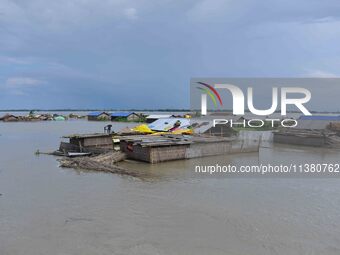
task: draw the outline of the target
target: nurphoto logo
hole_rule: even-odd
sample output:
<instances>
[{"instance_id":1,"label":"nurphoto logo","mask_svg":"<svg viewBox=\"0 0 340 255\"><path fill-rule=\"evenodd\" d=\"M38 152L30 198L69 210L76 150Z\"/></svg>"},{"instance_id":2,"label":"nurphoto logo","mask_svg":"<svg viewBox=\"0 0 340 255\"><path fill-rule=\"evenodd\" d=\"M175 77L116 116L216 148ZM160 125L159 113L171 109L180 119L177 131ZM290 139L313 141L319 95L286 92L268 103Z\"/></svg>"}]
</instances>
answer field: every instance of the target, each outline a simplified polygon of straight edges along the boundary
<instances>
[{"instance_id":1,"label":"nurphoto logo","mask_svg":"<svg viewBox=\"0 0 340 255\"><path fill-rule=\"evenodd\" d=\"M215 95L217 97L221 106L223 106L222 100L219 93L215 89L223 89L228 90L231 94L233 98L233 115L244 115L245 97L244 93L238 86L230 84L217 84L211 85L201 82L196 82L208 88L196 87L203 91L201 98L201 115L207 115L207 95L209 95L213 102L216 108L217 107ZM311 94L309 90L304 88L298 87L282 87L281 90L281 115L283 116L287 114L287 104L295 105L305 115L312 115L303 104L308 102L311 98ZM264 116L272 114L275 112L278 106L278 88L273 86L272 90L272 104L270 108L265 110L260 110L255 108L253 102L253 88L248 86L247 91L247 104L250 112L256 115ZM288 95L290 93L298 93L304 96L300 98L289 98Z\"/></svg>"},{"instance_id":2,"label":"nurphoto logo","mask_svg":"<svg viewBox=\"0 0 340 255\"><path fill-rule=\"evenodd\" d=\"M268 116L265 121L262 118L256 119L244 120L243 122L233 123L232 120L222 119L213 119L214 125L221 124L239 125L243 124L250 127L260 127L264 125L264 122L269 121L274 126L276 122L280 122L282 127L293 127L297 126L297 121L290 119L272 119L269 116L277 112L282 116L286 116L289 107L300 112L304 115L312 115L310 111L307 109L306 105L312 98L310 90L300 86L277 86L274 84L288 84L284 79L259 79L265 81L263 87L256 77L256 88L247 84L254 84L249 78L246 79L240 79L241 83L235 78L231 82L215 81L191 80L191 87L195 86L196 90L199 91L200 111L202 116L208 115L208 97L213 105L212 111L221 111L225 110L223 102L232 101L232 109L231 111L233 115L244 116L246 110L255 116ZM267 106L261 109L255 106L255 101L266 102ZM222 100L225 95L231 96L231 100ZM270 97L263 100L264 94ZM268 81L273 81L272 87ZM259 93L255 95L257 89ZM196 106L192 104L192 108Z\"/></svg>"}]
</instances>

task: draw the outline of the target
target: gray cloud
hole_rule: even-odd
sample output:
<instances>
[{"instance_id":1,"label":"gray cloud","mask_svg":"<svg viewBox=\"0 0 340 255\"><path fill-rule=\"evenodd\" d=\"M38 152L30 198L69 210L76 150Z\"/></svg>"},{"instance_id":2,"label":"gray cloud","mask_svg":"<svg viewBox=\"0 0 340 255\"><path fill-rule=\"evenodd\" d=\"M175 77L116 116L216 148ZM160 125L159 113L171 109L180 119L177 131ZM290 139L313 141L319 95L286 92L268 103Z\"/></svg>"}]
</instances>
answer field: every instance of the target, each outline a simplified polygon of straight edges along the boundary
<instances>
[{"instance_id":1,"label":"gray cloud","mask_svg":"<svg viewBox=\"0 0 340 255\"><path fill-rule=\"evenodd\" d=\"M130 107L189 107L189 81L191 77L224 76L284 76L339 75L340 38L339 27L340 2L333 0L323 2L312 0L289 1L277 0L252 1L220 0L184 0L180 1L134 0L62 0L58 1L46 0L1 0L0 5L0 84L6 84L6 80L12 77L29 77L49 81L42 87L33 87L18 100L15 95L3 94L0 98L0 108L45 107L55 107L59 102L52 99L57 95L64 98L65 107L72 104L81 107L93 106ZM120 100L128 97L134 100Z\"/></svg>"}]
</instances>

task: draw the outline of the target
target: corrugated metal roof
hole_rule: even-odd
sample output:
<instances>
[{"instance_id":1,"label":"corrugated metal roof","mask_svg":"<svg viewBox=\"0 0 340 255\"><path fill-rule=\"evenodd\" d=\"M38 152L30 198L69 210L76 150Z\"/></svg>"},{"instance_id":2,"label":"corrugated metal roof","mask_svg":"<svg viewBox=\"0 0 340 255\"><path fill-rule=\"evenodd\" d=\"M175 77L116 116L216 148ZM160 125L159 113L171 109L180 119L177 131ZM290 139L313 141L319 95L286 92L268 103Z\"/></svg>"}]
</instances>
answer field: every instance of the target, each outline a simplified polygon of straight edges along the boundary
<instances>
[{"instance_id":1,"label":"corrugated metal roof","mask_svg":"<svg viewBox=\"0 0 340 255\"><path fill-rule=\"evenodd\" d=\"M231 115L227 116L224 118L217 118L220 116L213 116L209 115L211 116L206 116L198 118L192 118L190 121L195 133L200 134L202 134L206 132L210 129L213 128L213 120L216 119L225 119L234 123L237 122L242 122L242 116L237 116Z\"/></svg>"},{"instance_id":2,"label":"corrugated metal roof","mask_svg":"<svg viewBox=\"0 0 340 255\"><path fill-rule=\"evenodd\" d=\"M98 116L102 114L109 114L105 112L101 112L97 111L98 112L91 112L86 115L89 116Z\"/></svg>"},{"instance_id":3,"label":"corrugated metal roof","mask_svg":"<svg viewBox=\"0 0 340 255\"><path fill-rule=\"evenodd\" d=\"M336 121L340 121L340 116L336 116L332 115L334 116L320 115L314 115L310 116L302 116L298 119L301 120L319 120Z\"/></svg>"},{"instance_id":4,"label":"corrugated metal roof","mask_svg":"<svg viewBox=\"0 0 340 255\"><path fill-rule=\"evenodd\" d=\"M173 128L175 123L180 120L181 124L179 128L186 128L190 126L190 120L185 118L161 118L157 120L148 125L151 130L158 131L167 131L172 128Z\"/></svg>"},{"instance_id":5,"label":"corrugated metal roof","mask_svg":"<svg viewBox=\"0 0 340 255\"><path fill-rule=\"evenodd\" d=\"M116 113L112 113L111 116L112 117L127 117L135 113L133 112L114 112Z\"/></svg>"},{"instance_id":6,"label":"corrugated metal roof","mask_svg":"<svg viewBox=\"0 0 340 255\"><path fill-rule=\"evenodd\" d=\"M209 130L209 129L213 127L213 122L208 120L198 120L194 121L191 121L191 125L193 126L194 132L198 134L202 134Z\"/></svg>"},{"instance_id":7,"label":"corrugated metal roof","mask_svg":"<svg viewBox=\"0 0 340 255\"><path fill-rule=\"evenodd\" d=\"M156 115L150 115L145 119L156 119L165 118L169 118L173 115L165 115L160 114Z\"/></svg>"}]
</instances>

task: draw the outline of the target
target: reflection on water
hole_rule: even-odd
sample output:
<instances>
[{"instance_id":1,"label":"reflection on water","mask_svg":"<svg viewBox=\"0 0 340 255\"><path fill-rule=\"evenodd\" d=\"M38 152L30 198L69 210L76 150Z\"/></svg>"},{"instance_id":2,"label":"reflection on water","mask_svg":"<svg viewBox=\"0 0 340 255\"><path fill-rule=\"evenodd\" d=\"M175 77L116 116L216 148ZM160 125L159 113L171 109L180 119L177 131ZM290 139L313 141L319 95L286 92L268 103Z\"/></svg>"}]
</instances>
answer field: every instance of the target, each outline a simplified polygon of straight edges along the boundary
<instances>
[{"instance_id":1,"label":"reflection on water","mask_svg":"<svg viewBox=\"0 0 340 255\"><path fill-rule=\"evenodd\" d=\"M17 123L0 123L0 216L0 247L1 255L23 254L27 255L48 254L250 254L340 254L340 200L339 196L340 186L339 179L231 178L216 176L207 177L194 173L192 165L197 164L222 163L245 164L263 162L334 161L339 159L339 152L314 148L279 146L261 148L260 153L220 156L198 159L168 162L155 165L137 162L126 162L122 164L139 171L144 171L150 178L143 179L102 173L60 169L53 156L34 156L35 150L50 151L57 148L61 136L69 133L90 132L100 132L106 123L100 122L70 121L63 122ZM117 123L114 128L118 129L130 124Z\"/></svg>"}]
</instances>

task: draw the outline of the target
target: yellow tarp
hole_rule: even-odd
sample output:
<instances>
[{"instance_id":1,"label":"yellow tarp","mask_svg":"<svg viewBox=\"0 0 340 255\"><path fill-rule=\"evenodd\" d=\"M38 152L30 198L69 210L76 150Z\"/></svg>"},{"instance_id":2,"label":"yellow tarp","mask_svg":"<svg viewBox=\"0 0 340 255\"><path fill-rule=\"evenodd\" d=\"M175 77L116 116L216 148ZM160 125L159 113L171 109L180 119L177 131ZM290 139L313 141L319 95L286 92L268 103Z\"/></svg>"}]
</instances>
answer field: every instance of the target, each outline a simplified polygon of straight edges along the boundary
<instances>
[{"instance_id":1,"label":"yellow tarp","mask_svg":"<svg viewBox=\"0 0 340 255\"><path fill-rule=\"evenodd\" d=\"M193 132L193 130L191 129L177 129L171 132L167 131L161 132L157 132L150 129L147 124L143 124L132 128L133 131L143 133L157 135L168 133L175 134L192 134Z\"/></svg>"},{"instance_id":2,"label":"yellow tarp","mask_svg":"<svg viewBox=\"0 0 340 255\"><path fill-rule=\"evenodd\" d=\"M153 131L147 126L149 125L143 124L141 125L139 125L131 129L134 130L132 131L143 133L147 133L151 134L156 132L154 131Z\"/></svg>"}]
</instances>

